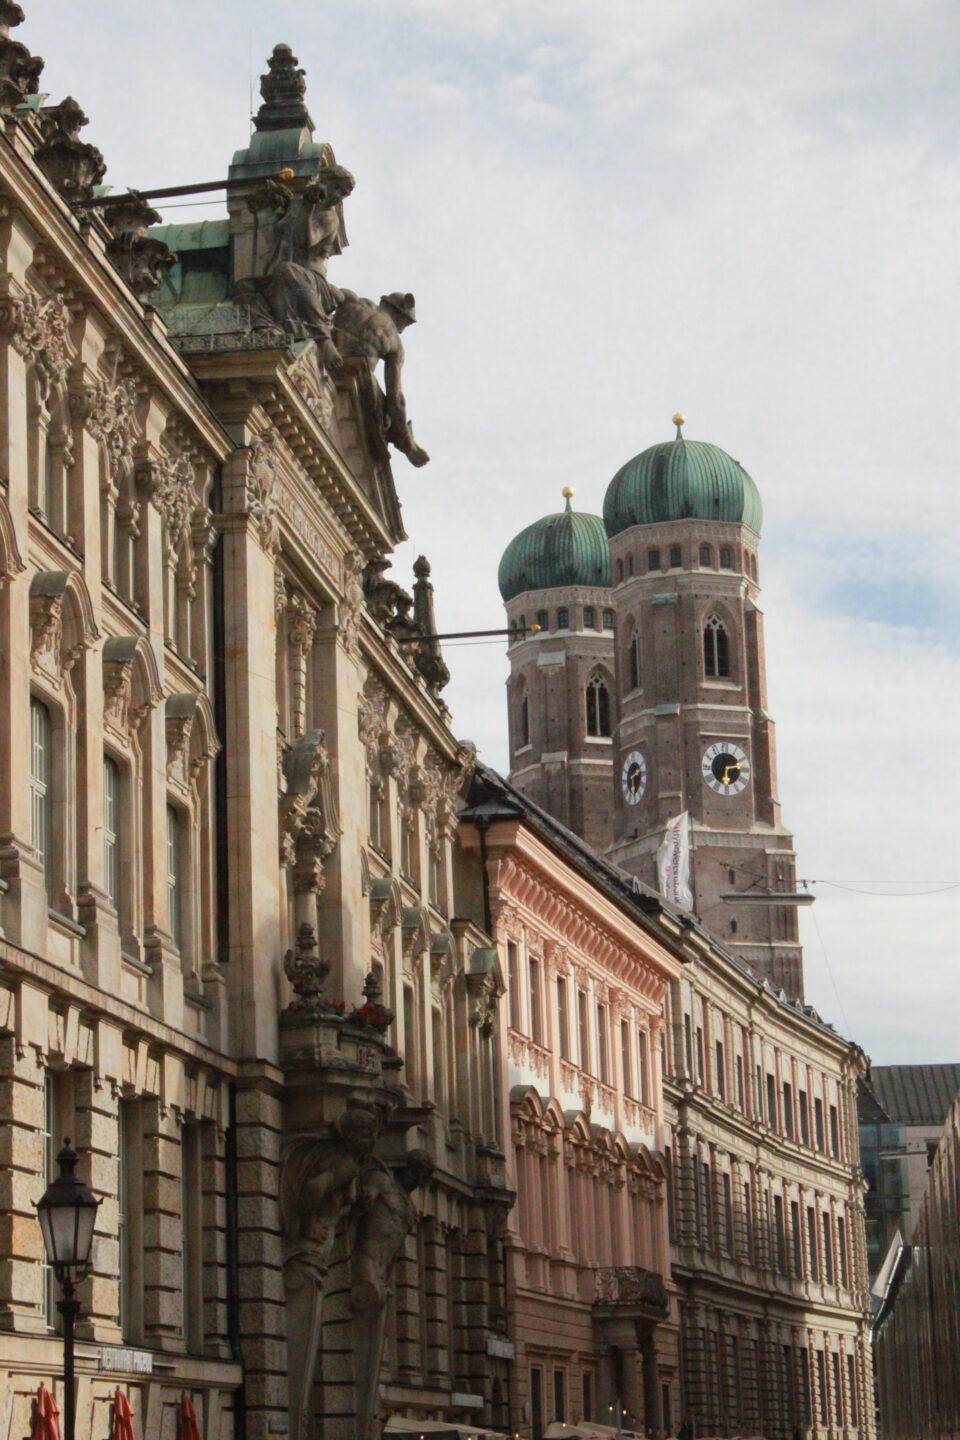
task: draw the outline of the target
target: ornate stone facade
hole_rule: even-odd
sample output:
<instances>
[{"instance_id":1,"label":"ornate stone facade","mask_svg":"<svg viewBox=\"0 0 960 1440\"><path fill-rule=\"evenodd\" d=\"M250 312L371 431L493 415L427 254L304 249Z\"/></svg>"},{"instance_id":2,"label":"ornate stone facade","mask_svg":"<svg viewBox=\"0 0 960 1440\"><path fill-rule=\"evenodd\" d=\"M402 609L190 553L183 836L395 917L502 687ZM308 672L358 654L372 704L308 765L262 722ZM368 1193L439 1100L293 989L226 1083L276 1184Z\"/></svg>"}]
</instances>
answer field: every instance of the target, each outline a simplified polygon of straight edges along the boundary
<instances>
[{"instance_id":1,"label":"ornate stone facade","mask_svg":"<svg viewBox=\"0 0 960 1440\"><path fill-rule=\"evenodd\" d=\"M41 63L7 33L23 15L0 4L0 101L15 139L0 158L0 904L0 1230L0 1440L30 1434L39 1382L63 1400L55 1299L34 1209L65 1133L75 1141L81 1175L100 1201L90 1277L82 1284L77 1435L105 1435L117 1386L131 1405L136 1435L171 1434L182 1391L194 1404L205 1440L374 1436L391 1414L467 1421L506 1419L506 1362L487 1359L506 1338L504 1216L510 1206L497 1104L500 984L487 933L457 905L453 870L458 808L474 755L454 737L439 693L445 678L425 561L401 627L371 607L362 577L404 539L389 447L422 464L402 405L400 329L412 320L412 297L388 296L376 316L361 315L325 275L345 241L342 207L350 189L328 146L313 141L297 63L285 46L274 52L251 145L236 160L223 233L222 306L205 307L204 344L178 283L197 255L172 256L157 217L137 195L90 198L103 158L78 138L80 106L15 107L35 92ZM277 160L278 135L290 142L286 204L264 193L259 147ZM291 206L317 241L301 253L287 224Z\"/></svg>"}]
</instances>

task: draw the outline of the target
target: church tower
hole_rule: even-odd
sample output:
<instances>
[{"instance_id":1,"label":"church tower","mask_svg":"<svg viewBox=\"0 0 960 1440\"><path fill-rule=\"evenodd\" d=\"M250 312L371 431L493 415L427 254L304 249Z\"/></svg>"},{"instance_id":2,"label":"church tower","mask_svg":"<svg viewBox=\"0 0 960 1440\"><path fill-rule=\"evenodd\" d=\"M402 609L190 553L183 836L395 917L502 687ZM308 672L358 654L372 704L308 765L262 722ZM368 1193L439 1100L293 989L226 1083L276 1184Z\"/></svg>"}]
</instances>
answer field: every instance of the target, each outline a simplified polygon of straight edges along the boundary
<instances>
[{"instance_id":1,"label":"church tower","mask_svg":"<svg viewBox=\"0 0 960 1440\"><path fill-rule=\"evenodd\" d=\"M510 780L517 788L601 852L613 839L613 756L616 699L610 553L602 518L572 509L573 489L564 490L565 509L531 524L510 542L500 563L498 581L510 625L519 632L509 645L510 674L507 684L509 727Z\"/></svg>"},{"instance_id":2,"label":"church tower","mask_svg":"<svg viewBox=\"0 0 960 1440\"><path fill-rule=\"evenodd\" d=\"M782 824L777 789L774 727L767 708L763 620L759 605L758 545L763 511L756 485L740 464L714 445L684 439L679 414L675 439L644 450L620 469L608 487L602 512L610 546L616 628L617 721L614 738L614 837L610 859L656 889L658 852L668 823L683 812L689 814L693 908L706 927L791 998L803 997L802 958L798 936L793 838Z\"/></svg>"}]
</instances>

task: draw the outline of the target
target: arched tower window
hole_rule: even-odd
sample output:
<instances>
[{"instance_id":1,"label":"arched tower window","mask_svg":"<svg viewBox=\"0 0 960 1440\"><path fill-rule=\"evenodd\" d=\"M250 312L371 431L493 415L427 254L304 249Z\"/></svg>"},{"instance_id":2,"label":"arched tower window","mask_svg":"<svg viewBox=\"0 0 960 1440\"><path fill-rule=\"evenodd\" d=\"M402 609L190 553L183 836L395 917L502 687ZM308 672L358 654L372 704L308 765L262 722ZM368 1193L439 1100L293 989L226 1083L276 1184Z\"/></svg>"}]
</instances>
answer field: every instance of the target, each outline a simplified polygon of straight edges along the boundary
<instances>
[{"instance_id":1,"label":"arched tower window","mask_svg":"<svg viewBox=\"0 0 960 1440\"><path fill-rule=\"evenodd\" d=\"M712 560L711 547L707 544L701 544L699 551L699 564L701 568L709 568L712 564Z\"/></svg>"},{"instance_id":2,"label":"arched tower window","mask_svg":"<svg viewBox=\"0 0 960 1440\"><path fill-rule=\"evenodd\" d=\"M587 736L602 737L609 737L611 733L610 724L610 710L608 689L600 672L594 672L587 684L586 695Z\"/></svg>"},{"instance_id":3,"label":"arched tower window","mask_svg":"<svg viewBox=\"0 0 960 1440\"><path fill-rule=\"evenodd\" d=\"M733 568L732 551L730 547L725 546L720 548L720 568L729 570Z\"/></svg>"},{"instance_id":4,"label":"arched tower window","mask_svg":"<svg viewBox=\"0 0 960 1440\"><path fill-rule=\"evenodd\" d=\"M730 673L729 660L729 644L727 631L723 623L716 614L712 614L705 623L703 633L704 655L704 668L706 677L728 677Z\"/></svg>"},{"instance_id":5,"label":"arched tower window","mask_svg":"<svg viewBox=\"0 0 960 1440\"><path fill-rule=\"evenodd\" d=\"M565 607L561 607L557 613L557 625L558 629L565 629L569 628L569 610Z\"/></svg>"},{"instance_id":6,"label":"arched tower window","mask_svg":"<svg viewBox=\"0 0 960 1440\"><path fill-rule=\"evenodd\" d=\"M632 691L638 689L640 685L640 646L639 637L635 632L630 639L627 656L628 678L627 690Z\"/></svg>"},{"instance_id":7,"label":"arched tower window","mask_svg":"<svg viewBox=\"0 0 960 1440\"><path fill-rule=\"evenodd\" d=\"M648 571L655 571L661 568L660 550L655 548L648 551Z\"/></svg>"},{"instance_id":8,"label":"arched tower window","mask_svg":"<svg viewBox=\"0 0 960 1440\"><path fill-rule=\"evenodd\" d=\"M520 748L527 747L530 743L529 706L527 693L523 693L520 701L519 718Z\"/></svg>"},{"instance_id":9,"label":"arched tower window","mask_svg":"<svg viewBox=\"0 0 960 1440\"><path fill-rule=\"evenodd\" d=\"M618 583L622 581L624 577L623 564L622 559L617 559L617 579Z\"/></svg>"},{"instance_id":10,"label":"arched tower window","mask_svg":"<svg viewBox=\"0 0 960 1440\"><path fill-rule=\"evenodd\" d=\"M669 558L670 568L682 568L682 547L679 545L673 545L670 547Z\"/></svg>"}]
</instances>

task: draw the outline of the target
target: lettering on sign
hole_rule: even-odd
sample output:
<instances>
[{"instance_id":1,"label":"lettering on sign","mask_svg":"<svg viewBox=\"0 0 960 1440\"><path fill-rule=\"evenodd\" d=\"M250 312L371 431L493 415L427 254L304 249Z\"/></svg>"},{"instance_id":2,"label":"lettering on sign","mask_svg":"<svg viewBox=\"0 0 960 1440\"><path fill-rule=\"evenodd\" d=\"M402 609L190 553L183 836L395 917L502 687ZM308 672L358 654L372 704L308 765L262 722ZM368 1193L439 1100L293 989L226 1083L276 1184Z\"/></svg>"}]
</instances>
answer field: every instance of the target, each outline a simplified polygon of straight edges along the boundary
<instances>
[{"instance_id":1,"label":"lettering on sign","mask_svg":"<svg viewBox=\"0 0 960 1440\"><path fill-rule=\"evenodd\" d=\"M147 1374L153 1373L153 1353L117 1347L102 1347L100 1352L99 1367L101 1371Z\"/></svg>"},{"instance_id":2,"label":"lettering on sign","mask_svg":"<svg viewBox=\"0 0 960 1440\"><path fill-rule=\"evenodd\" d=\"M281 488L278 497L279 508L290 527L306 547L324 567L339 586L340 580L340 572L337 557L296 499L285 488Z\"/></svg>"}]
</instances>

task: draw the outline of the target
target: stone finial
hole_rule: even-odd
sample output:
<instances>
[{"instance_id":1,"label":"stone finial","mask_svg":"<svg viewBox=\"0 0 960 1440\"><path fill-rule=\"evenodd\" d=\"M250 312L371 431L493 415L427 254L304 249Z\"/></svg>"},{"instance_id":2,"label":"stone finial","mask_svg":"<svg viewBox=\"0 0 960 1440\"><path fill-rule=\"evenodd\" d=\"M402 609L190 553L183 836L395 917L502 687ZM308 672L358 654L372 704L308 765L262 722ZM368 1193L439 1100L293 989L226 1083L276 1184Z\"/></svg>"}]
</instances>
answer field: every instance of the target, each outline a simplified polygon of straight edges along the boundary
<instances>
[{"instance_id":1,"label":"stone finial","mask_svg":"<svg viewBox=\"0 0 960 1440\"><path fill-rule=\"evenodd\" d=\"M114 232L106 247L108 258L141 303L146 305L177 261L177 254L158 238L149 234L147 227L157 223L161 217L147 202L137 197L132 191L130 203L107 207L104 216Z\"/></svg>"},{"instance_id":2,"label":"stone finial","mask_svg":"<svg viewBox=\"0 0 960 1440\"><path fill-rule=\"evenodd\" d=\"M36 158L44 172L64 198L71 200L91 198L95 188L102 180L106 171L106 164L100 149L79 139L79 132L90 122L78 103L71 95L56 105L42 107L38 113L44 139L36 153Z\"/></svg>"},{"instance_id":3,"label":"stone finial","mask_svg":"<svg viewBox=\"0 0 960 1440\"><path fill-rule=\"evenodd\" d=\"M283 43L276 45L268 61L268 72L261 76L261 92L263 102L255 118L255 128L260 131L309 128L312 132L314 126L304 100L306 88L305 71L298 67L298 58L294 55L290 46Z\"/></svg>"},{"instance_id":4,"label":"stone finial","mask_svg":"<svg viewBox=\"0 0 960 1440\"><path fill-rule=\"evenodd\" d=\"M25 45L10 38L9 30L24 21L24 12L21 6L13 0L0 0L0 114L10 116L27 97L38 93L40 76L44 65L43 58L32 55Z\"/></svg>"},{"instance_id":5,"label":"stone finial","mask_svg":"<svg viewBox=\"0 0 960 1440\"><path fill-rule=\"evenodd\" d=\"M443 659L439 641L435 638L437 630L434 606L434 589L430 579L431 567L425 556L420 555L414 563L415 584L413 588L414 596L414 620L424 638L418 646L414 662L416 669L425 679L432 694L436 697L449 682L450 673Z\"/></svg>"},{"instance_id":6,"label":"stone finial","mask_svg":"<svg viewBox=\"0 0 960 1440\"><path fill-rule=\"evenodd\" d=\"M322 1003L323 986L330 969L330 961L314 953L318 947L314 928L305 921L300 927L297 935L296 950L288 949L284 956L284 970L295 992L295 998L291 1003L291 1009L316 1008Z\"/></svg>"}]
</instances>

